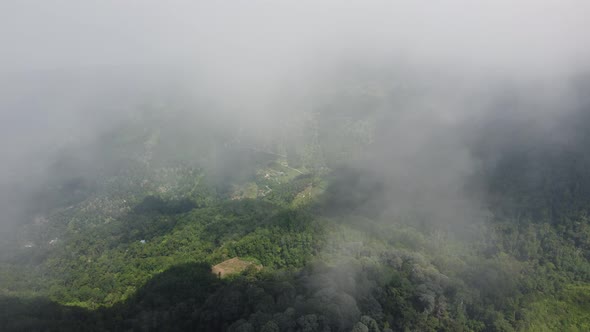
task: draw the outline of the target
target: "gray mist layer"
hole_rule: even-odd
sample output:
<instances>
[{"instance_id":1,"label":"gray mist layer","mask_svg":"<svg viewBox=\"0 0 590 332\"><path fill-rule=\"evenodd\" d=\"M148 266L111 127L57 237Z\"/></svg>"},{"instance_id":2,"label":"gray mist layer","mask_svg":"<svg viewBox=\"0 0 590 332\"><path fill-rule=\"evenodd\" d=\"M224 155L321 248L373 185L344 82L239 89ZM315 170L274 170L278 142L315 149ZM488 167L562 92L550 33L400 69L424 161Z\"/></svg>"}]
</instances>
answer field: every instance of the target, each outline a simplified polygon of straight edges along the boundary
<instances>
[{"instance_id":1,"label":"gray mist layer","mask_svg":"<svg viewBox=\"0 0 590 332\"><path fill-rule=\"evenodd\" d=\"M308 139L295 125L309 114L332 114L320 118L322 129L350 113L368 113L358 135L368 139L361 153L346 160L347 167L368 171L372 178L358 181L378 182L384 187L377 203L395 216L403 215L409 207L445 224L475 218L485 205L485 194L465 195L465 186L473 186L472 180L496 162L505 146L529 140L566 147L577 140L565 131L573 114L589 104L578 81L589 68L590 6L586 1L482 1L453 0L436 2L416 1L289 2L241 1L231 3L174 1L103 1L90 3L70 0L45 1L5 1L0 4L0 128L0 232L7 236L22 219L31 192L45 181L62 148L85 145L149 107L163 113L179 108L189 113L195 126L207 126L212 132L240 128L239 136L264 145L279 135L285 141ZM79 154L79 173L96 163L92 151ZM337 157L343 149L336 142L317 154ZM319 138L338 140L323 131ZM191 124L179 121L178 129Z\"/></svg>"}]
</instances>

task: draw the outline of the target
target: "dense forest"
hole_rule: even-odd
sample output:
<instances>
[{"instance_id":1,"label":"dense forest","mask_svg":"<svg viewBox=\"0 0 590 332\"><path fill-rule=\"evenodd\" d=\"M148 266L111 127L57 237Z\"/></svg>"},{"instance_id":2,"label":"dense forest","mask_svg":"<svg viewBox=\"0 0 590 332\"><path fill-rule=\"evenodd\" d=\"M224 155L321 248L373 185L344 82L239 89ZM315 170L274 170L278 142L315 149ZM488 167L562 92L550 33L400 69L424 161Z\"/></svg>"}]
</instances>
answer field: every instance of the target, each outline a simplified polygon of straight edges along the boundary
<instances>
[{"instance_id":1,"label":"dense forest","mask_svg":"<svg viewBox=\"0 0 590 332\"><path fill-rule=\"evenodd\" d=\"M580 79L570 107L549 120L549 132L526 100L501 90L480 117L468 117L460 124L441 125L420 97L449 94L451 87L421 78L368 76L359 80L357 72L314 96L314 106L301 113L286 112L268 121L274 130L249 129L238 121L225 120L223 126L211 123L215 109L200 113L197 122L189 106L180 104L144 105L124 122L92 140L72 144L57 151L45 179L28 197L22 223L14 235L0 243L0 331L371 331L590 331L590 134L590 92ZM226 261L224 275L213 273L211 268Z\"/></svg>"}]
</instances>

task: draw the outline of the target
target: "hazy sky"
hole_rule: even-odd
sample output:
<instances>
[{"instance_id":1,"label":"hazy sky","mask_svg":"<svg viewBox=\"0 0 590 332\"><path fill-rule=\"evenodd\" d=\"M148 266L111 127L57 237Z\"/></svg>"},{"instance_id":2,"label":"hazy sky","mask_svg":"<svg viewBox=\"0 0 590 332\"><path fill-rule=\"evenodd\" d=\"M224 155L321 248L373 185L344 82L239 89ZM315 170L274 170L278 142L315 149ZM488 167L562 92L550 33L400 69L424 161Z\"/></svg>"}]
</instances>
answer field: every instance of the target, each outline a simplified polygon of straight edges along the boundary
<instances>
[{"instance_id":1,"label":"hazy sky","mask_svg":"<svg viewBox=\"0 0 590 332\"><path fill-rule=\"evenodd\" d=\"M162 64L185 63L204 65L213 70L218 66L247 74L254 67L259 75L268 75L273 71L282 71L309 61L332 61L349 57L359 57L371 60L392 57L404 57L413 61L445 62L466 65L538 71L570 69L585 65L590 56L590 2L583 0L507 0L481 1L457 0L425 1L194 1L112 0L90 1L68 0L5 0L0 3L0 69L15 70L112 64Z\"/></svg>"}]
</instances>

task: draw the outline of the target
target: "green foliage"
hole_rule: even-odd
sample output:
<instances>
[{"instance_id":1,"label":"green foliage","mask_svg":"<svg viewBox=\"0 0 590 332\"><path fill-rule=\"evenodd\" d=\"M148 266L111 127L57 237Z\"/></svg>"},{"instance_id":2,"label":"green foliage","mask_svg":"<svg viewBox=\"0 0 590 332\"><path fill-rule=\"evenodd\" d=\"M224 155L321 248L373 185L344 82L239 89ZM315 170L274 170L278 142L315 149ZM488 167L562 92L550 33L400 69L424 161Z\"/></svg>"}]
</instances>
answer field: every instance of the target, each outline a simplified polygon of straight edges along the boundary
<instances>
[{"instance_id":1,"label":"green foliage","mask_svg":"<svg viewBox=\"0 0 590 332\"><path fill-rule=\"evenodd\" d=\"M0 268L0 330L92 330L309 331L511 331L590 330L590 225L588 216L587 169L584 162L558 153L532 175L527 173L527 164L541 160L538 154L523 157L520 150L499 161L497 167L485 177L493 198L488 224L474 222L460 230L424 222L422 214L393 219L384 212L384 187L378 178L353 168L324 169L356 154L372 141L370 117L343 117L330 129L325 123L335 119L331 109L319 115L303 146L286 146L288 164L271 151L252 151L237 144L222 148L201 148L202 155L232 151L216 159L181 157L172 150L176 143L192 144L190 140L176 140L167 128L152 132L138 123L134 130L103 139L110 148L97 153L113 153L112 163L88 174L68 174L64 171L33 199L45 202L30 212L39 215L36 222L25 226L11 251L2 253ZM261 272L253 266L240 274L221 279L210 273L210 266L234 257L262 264ZM244 166L233 174L223 167L227 162ZM181 136L191 137L189 127ZM322 134L332 138L321 141Z\"/></svg>"},{"instance_id":2,"label":"green foliage","mask_svg":"<svg viewBox=\"0 0 590 332\"><path fill-rule=\"evenodd\" d=\"M590 287L587 285L567 285L563 290L554 296L543 298L527 305L523 314L524 318L519 322L519 326L522 330L527 331L586 331L590 329Z\"/></svg>"},{"instance_id":3,"label":"green foliage","mask_svg":"<svg viewBox=\"0 0 590 332\"><path fill-rule=\"evenodd\" d=\"M189 211L197 207L195 203L188 199L176 200L172 200L166 201L159 197L155 196L146 196L140 204L135 207L134 211L139 214L159 213L160 214L173 214L184 213Z\"/></svg>"}]
</instances>

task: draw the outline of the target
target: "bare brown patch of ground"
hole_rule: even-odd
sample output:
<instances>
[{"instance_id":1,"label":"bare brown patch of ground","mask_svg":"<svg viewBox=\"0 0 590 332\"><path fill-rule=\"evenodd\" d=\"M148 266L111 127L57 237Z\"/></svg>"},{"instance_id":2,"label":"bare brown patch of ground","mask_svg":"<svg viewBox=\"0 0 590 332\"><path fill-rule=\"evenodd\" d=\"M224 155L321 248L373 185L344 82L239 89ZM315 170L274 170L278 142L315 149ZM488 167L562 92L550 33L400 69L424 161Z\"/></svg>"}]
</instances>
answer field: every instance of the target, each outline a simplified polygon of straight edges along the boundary
<instances>
[{"instance_id":1,"label":"bare brown patch of ground","mask_svg":"<svg viewBox=\"0 0 590 332\"><path fill-rule=\"evenodd\" d=\"M212 273L221 278L225 277L229 275L240 273L246 270L250 266L254 266L257 270L261 270L263 266L251 262L240 259L237 257L235 257L220 263L212 267Z\"/></svg>"}]
</instances>

